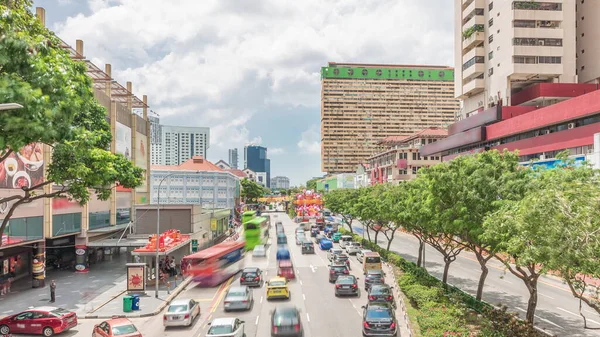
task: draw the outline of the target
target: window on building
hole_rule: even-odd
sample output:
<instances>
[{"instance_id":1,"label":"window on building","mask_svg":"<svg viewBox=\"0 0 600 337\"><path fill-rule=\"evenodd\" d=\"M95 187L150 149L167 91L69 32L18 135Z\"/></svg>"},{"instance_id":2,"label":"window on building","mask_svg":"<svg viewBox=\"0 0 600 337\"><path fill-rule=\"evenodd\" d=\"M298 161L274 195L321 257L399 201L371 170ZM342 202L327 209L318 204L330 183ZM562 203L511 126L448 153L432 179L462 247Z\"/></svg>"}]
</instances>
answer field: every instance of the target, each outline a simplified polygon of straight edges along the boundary
<instances>
[{"instance_id":1,"label":"window on building","mask_svg":"<svg viewBox=\"0 0 600 337\"><path fill-rule=\"evenodd\" d=\"M417 160L417 153L416 152L412 152L412 158L413 160Z\"/></svg>"},{"instance_id":2,"label":"window on building","mask_svg":"<svg viewBox=\"0 0 600 337\"><path fill-rule=\"evenodd\" d=\"M492 60L494 56L494 52L492 50L490 53L489 51L488 58L490 60Z\"/></svg>"},{"instance_id":3,"label":"window on building","mask_svg":"<svg viewBox=\"0 0 600 337\"><path fill-rule=\"evenodd\" d=\"M490 2L488 5L488 10L491 11L492 10L494 6L493 7L493 2Z\"/></svg>"},{"instance_id":4,"label":"window on building","mask_svg":"<svg viewBox=\"0 0 600 337\"><path fill-rule=\"evenodd\" d=\"M491 34L488 39L488 42L491 43L493 42L493 34Z\"/></svg>"},{"instance_id":5,"label":"window on building","mask_svg":"<svg viewBox=\"0 0 600 337\"><path fill-rule=\"evenodd\" d=\"M493 19L493 18L489 20L488 23L488 27L492 27L494 22Z\"/></svg>"}]
</instances>

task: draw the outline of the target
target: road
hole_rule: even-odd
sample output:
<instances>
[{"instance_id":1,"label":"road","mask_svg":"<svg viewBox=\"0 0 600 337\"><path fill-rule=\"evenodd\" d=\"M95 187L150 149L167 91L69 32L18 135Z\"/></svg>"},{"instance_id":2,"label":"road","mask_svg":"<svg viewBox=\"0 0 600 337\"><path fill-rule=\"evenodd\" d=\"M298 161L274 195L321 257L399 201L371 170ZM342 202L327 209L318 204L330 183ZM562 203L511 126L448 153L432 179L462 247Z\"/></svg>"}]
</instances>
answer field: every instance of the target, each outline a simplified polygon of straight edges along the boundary
<instances>
[{"instance_id":1,"label":"road","mask_svg":"<svg viewBox=\"0 0 600 337\"><path fill-rule=\"evenodd\" d=\"M270 336L270 313L277 305L290 304L300 308L305 337L346 337L361 336L362 312L361 306L366 305L366 296L363 290L359 298L335 298L333 284L328 283L328 261L325 253L316 248L316 254L301 255L300 246L295 245L295 237L294 230L296 226L284 213L277 213L277 217L271 216L271 222L282 220L287 235L292 259L296 272L296 279L290 282L291 299L287 301L266 301L266 287L254 288L253 293L255 303L251 311L225 313L223 309L223 297L228 286L239 284L239 274L219 288L200 288L190 285L177 298L195 298L201 303L201 315L190 328L163 328L162 323L162 315L152 317L131 319L142 333L144 337L175 336L183 336L204 337L207 331L207 323L217 317L238 317L245 322L245 330L247 337L263 337ZM254 258L248 254L245 259L245 266L255 266L263 269L266 280L276 276L276 246L269 247L267 258ZM81 320L77 328L63 335L67 337L74 336L82 336L89 337L94 326L103 320L87 319ZM359 277L359 284L362 288L364 280L357 261L353 255L351 261L352 273Z\"/></svg>"},{"instance_id":2,"label":"road","mask_svg":"<svg viewBox=\"0 0 600 337\"><path fill-rule=\"evenodd\" d=\"M600 336L600 331L595 331L583 328L583 320L578 313L579 301L573 297L567 286L560 279L550 276L543 276L539 279L538 292L538 304L536 312L536 326L552 333L556 336L587 337L593 337ZM529 295L522 281L507 270L499 261L493 259L488 262L489 272L485 284L483 298L486 302L496 305L500 303L507 306L510 310L518 313L524 319ZM453 285L471 294L476 294L480 271L479 264L473 254L468 252L462 252L450 266L448 282ZM418 250L418 240L413 236L399 231L391 245L391 250L399 254L407 260L416 262ZM426 252L426 269L434 276L441 279L444 267L442 255L431 247L427 245ZM600 328L600 315L583 303L584 312L589 327ZM363 229L359 222L354 222L353 227L357 234L362 235ZM378 243L385 247L387 240L379 234ZM373 232L371 238L375 238Z\"/></svg>"}]
</instances>

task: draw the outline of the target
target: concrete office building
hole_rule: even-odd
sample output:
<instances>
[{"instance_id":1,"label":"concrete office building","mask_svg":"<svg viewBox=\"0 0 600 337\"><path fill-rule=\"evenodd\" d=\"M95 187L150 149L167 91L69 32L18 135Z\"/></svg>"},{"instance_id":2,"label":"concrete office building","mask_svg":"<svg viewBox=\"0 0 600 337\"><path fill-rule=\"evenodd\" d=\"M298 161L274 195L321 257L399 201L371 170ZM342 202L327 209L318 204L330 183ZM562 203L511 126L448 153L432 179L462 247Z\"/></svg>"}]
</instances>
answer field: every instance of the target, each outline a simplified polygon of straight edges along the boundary
<instances>
[{"instance_id":1,"label":"concrete office building","mask_svg":"<svg viewBox=\"0 0 600 337\"><path fill-rule=\"evenodd\" d=\"M283 189L289 189L290 187L290 181L288 177L282 176L277 176L272 178L271 179L271 185L270 185L272 190Z\"/></svg>"},{"instance_id":2,"label":"concrete office building","mask_svg":"<svg viewBox=\"0 0 600 337\"><path fill-rule=\"evenodd\" d=\"M197 127L177 126L161 125L161 156L160 165L179 165L184 162L195 156L199 156L206 157L210 139L210 128L206 127Z\"/></svg>"},{"instance_id":3,"label":"concrete office building","mask_svg":"<svg viewBox=\"0 0 600 337\"><path fill-rule=\"evenodd\" d=\"M238 169L239 158L238 157L238 149L236 148L232 149L229 149L228 152L228 165L233 169Z\"/></svg>"},{"instance_id":4,"label":"concrete office building","mask_svg":"<svg viewBox=\"0 0 600 337\"><path fill-rule=\"evenodd\" d=\"M157 165L161 163L162 145L162 140L160 120L159 117L149 116L150 128L150 141L151 163L153 165Z\"/></svg>"},{"instance_id":5,"label":"concrete office building","mask_svg":"<svg viewBox=\"0 0 600 337\"><path fill-rule=\"evenodd\" d=\"M598 84L600 81L600 54L600 31L599 27L600 17L600 1L591 1L576 1L576 62L577 66L576 71L580 83L593 83Z\"/></svg>"},{"instance_id":6,"label":"concrete office building","mask_svg":"<svg viewBox=\"0 0 600 337\"><path fill-rule=\"evenodd\" d=\"M463 103L460 119L466 118L497 105L515 106L514 97L516 93L535 83L577 83L575 49L575 7L576 1L568 0L523 1L455 0L455 94ZM547 99L529 102L530 105L549 105L557 102L552 96L546 95ZM590 61L588 67L600 67L594 63L597 58L593 58L594 62ZM590 22L586 20L586 24L597 25L594 21ZM594 31L591 38L598 32Z\"/></svg>"},{"instance_id":7,"label":"concrete office building","mask_svg":"<svg viewBox=\"0 0 600 337\"><path fill-rule=\"evenodd\" d=\"M249 169L256 174L256 181L266 187L270 187L270 161L267 157L267 148L261 146L249 145L244 147L244 169ZM259 181L260 178L263 181Z\"/></svg>"},{"instance_id":8,"label":"concrete office building","mask_svg":"<svg viewBox=\"0 0 600 337\"><path fill-rule=\"evenodd\" d=\"M321 68L322 89L321 98L321 171L331 174L355 171L357 166L377 151L377 143L380 139L390 136L405 136L429 127L445 127L454 121L460 105L454 96L454 69L446 66L381 65L373 64L346 64L329 62L328 66Z\"/></svg>"}]
</instances>

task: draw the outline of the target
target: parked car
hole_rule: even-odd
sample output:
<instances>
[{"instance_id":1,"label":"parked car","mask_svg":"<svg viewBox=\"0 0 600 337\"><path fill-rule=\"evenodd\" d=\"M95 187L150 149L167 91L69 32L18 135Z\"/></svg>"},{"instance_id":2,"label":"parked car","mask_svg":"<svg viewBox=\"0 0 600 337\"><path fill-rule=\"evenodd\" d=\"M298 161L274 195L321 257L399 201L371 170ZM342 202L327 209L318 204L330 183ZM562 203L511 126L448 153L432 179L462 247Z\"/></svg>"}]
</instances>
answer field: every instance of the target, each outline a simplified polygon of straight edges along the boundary
<instances>
[{"instance_id":1,"label":"parked car","mask_svg":"<svg viewBox=\"0 0 600 337\"><path fill-rule=\"evenodd\" d=\"M329 281L330 283L334 283L340 275L349 275L349 271L348 267L344 264L333 264L329 266L330 271L329 274Z\"/></svg>"},{"instance_id":2,"label":"parked car","mask_svg":"<svg viewBox=\"0 0 600 337\"><path fill-rule=\"evenodd\" d=\"M75 312L55 307L45 306L30 309L13 315L10 315L0 319L0 335L5 336L12 334L40 334L48 337L68 330L77 326L77 316Z\"/></svg>"},{"instance_id":3,"label":"parked car","mask_svg":"<svg viewBox=\"0 0 600 337\"><path fill-rule=\"evenodd\" d=\"M359 296L358 282L358 278L352 275L339 275L335 283L335 296L337 297L343 295L348 295Z\"/></svg>"},{"instance_id":4,"label":"parked car","mask_svg":"<svg viewBox=\"0 0 600 337\"><path fill-rule=\"evenodd\" d=\"M385 275L382 270L367 270L366 274L365 275L365 290L369 290L372 285L377 284L385 284Z\"/></svg>"},{"instance_id":5,"label":"parked car","mask_svg":"<svg viewBox=\"0 0 600 337\"><path fill-rule=\"evenodd\" d=\"M163 324L165 327L172 326L191 326L195 319L200 316L201 312L199 303L198 303L192 299L178 299L173 301L172 301L163 317Z\"/></svg>"},{"instance_id":6,"label":"parked car","mask_svg":"<svg viewBox=\"0 0 600 337\"><path fill-rule=\"evenodd\" d=\"M294 306L286 305L277 306L272 312L271 321L271 337L303 337L303 327L301 319L300 310Z\"/></svg>"},{"instance_id":7,"label":"parked car","mask_svg":"<svg viewBox=\"0 0 600 337\"><path fill-rule=\"evenodd\" d=\"M356 242L352 242L346 245L346 251L348 255L355 255L361 250L361 246L360 243Z\"/></svg>"},{"instance_id":8,"label":"parked car","mask_svg":"<svg viewBox=\"0 0 600 337\"><path fill-rule=\"evenodd\" d=\"M398 335L397 326L397 321L393 307L388 304L377 303L379 304L368 304L362 307L363 309L363 336L385 336L394 337Z\"/></svg>"},{"instance_id":9,"label":"parked car","mask_svg":"<svg viewBox=\"0 0 600 337\"><path fill-rule=\"evenodd\" d=\"M254 257L266 257L266 250L264 245L258 245L254 247L252 255Z\"/></svg>"},{"instance_id":10,"label":"parked car","mask_svg":"<svg viewBox=\"0 0 600 337\"><path fill-rule=\"evenodd\" d=\"M224 311L227 312L233 310L249 310L252 308L254 301L252 292L248 286L240 286L236 287L232 287L228 290L224 300Z\"/></svg>"},{"instance_id":11,"label":"parked car","mask_svg":"<svg viewBox=\"0 0 600 337\"><path fill-rule=\"evenodd\" d=\"M243 269L240 278L240 285L243 285L260 287L264 281L263 282L262 275L262 271L260 268L254 267L248 267Z\"/></svg>"},{"instance_id":12,"label":"parked car","mask_svg":"<svg viewBox=\"0 0 600 337\"><path fill-rule=\"evenodd\" d=\"M129 319L125 318L116 318L104 321L97 325L95 325L92 333L92 337L114 337L118 336L121 337L142 337L142 335L137 328Z\"/></svg>"},{"instance_id":13,"label":"parked car","mask_svg":"<svg viewBox=\"0 0 600 337\"><path fill-rule=\"evenodd\" d=\"M226 318L215 318L208 324L209 328L206 337L213 337L211 336L220 337L242 337L246 336L245 331L245 322L237 318L228 317Z\"/></svg>"},{"instance_id":14,"label":"parked car","mask_svg":"<svg viewBox=\"0 0 600 337\"><path fill-rule=\"evenodd\" d=\"M395 307L395 302L392 290L392 287L385 284L373 284L370 288L368 295L368 299L369 303L386 303L391 304Z\"/></svg>"},{"instance_id":15,"label":"parked car","mask_svg":"<svg viewBox=\"0 0 600 337\"><path fill-rule=\"evenodd\" d=\"M361 249L360 251L356 253L356 257L358 261L362 263L363 262L364 254L373 251L366 249Z\"/></svg>"}]
</instances>

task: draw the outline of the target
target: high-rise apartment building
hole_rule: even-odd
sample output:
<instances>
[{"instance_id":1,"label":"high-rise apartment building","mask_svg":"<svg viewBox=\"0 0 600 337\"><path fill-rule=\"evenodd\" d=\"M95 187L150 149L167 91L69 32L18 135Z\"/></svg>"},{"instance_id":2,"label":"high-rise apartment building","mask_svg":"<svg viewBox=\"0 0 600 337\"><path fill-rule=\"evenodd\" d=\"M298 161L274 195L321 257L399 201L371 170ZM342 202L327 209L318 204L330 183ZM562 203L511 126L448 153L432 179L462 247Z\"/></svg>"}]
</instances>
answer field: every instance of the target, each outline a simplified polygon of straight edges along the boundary
<instances>
[{"instance_id":1,"label":"high-rise apartment building","mask_svg":"<svg viewBox=\"0 0 600 337\"><path fill-rule=\"evenodd\" d=\"M160 120L158 117L150 116L148 118L150 122L150 141L151 163L153 165L159 165L161 162L162 144L161 129Z\"/></svg>"},{"instance_id":2,"label":"high-rise apartment building","mask_svg":"<svg viewBox=\"0 0 600 337\"><path fill-rule=\"evenodd\" d=\"M539 83L578 83L575 68L575 7L576 1L568 0L521 1L465 0L455 0L455 60L456 64L455 85L456 96L463 101L461 118L465 118L497 105L513 105L513 95L532 84ZM590 67L599 66L590 61ZM549 100L543 104L552 104ZM532 102L538 106L541 102Z\"/></svg>"},{"instance_id":3,"label":"high-rise apartment building","mask_svg":"<svg viewBox=\"0 0 600 337\"><path fill-rule=\"evenodd\" d=\"M256 173L257 177L262 177L261 173L266 173L262 179L263 181L257 178L257 181L267 187L270 187L270 161L267 157L267 148L261 146L249 145L244 147L244 169L249 169Z\"/></svg>"},{"instance_id":4,"label":"high-rise apartment building","mask_svg":"<svg viewBox=\"0 0 600 337\"><path fill-rule=\"evenodd\" d=\"M161 125L161 157L159 165L179 165L184 162L195 156L199 156L206 158L210 137L210 128L206 127L195 127L175 126Z\"/></svg>"},{"instance_id":5,"label":"high-rise apartment building","mask_svg":"<svg viewBox=\"0 0 600 337\"><path fill-rule=\"evenodd\" d=\"M591 1L576 1L576 62L577 66L576 71L580 83L594 83L598 84L600 81L600 62L597 61L600 59L600 1Z\"/></svg>"},{"instance_id":6,"label":"high-rise apartment building","mask_svg":"<svg viewBox=\"0 0 600 337\"><path fill-rule=\"evenodd\" d=\"M239 160L238 155L238 149L236 148L232 149L229 149L228 152L228 162L229 166L233 169L237 169L239 168L238 165Z\"/></svg>"},{"instance_id":7,"label":"high-rise apartment building","mask_svg":"<svg viewBox=\"0 0 600 337\"><path fill-rule=\"evenodd\" d=\"M354 172L358 164L376 152L378 140L390 136L405 136L430 127L445 127L453 122L460 105L454 96L454 68L442 66L381 65L371 64L346 64L329 62L328 66L321 68L322 89L321 98L321 163L323 172L331 173Z\"/></svg>"},{"instance_id":8,"label":"high-rise apartment building","mask_svg":"<svg viewBox=\"0 0 600 337\"><path fill-rule=\"evenodd\" d=\"M290 187L290 181L288 177L282 176L277 176L272 178L271 179L271 183L270 187L272 190L281 189L289 189Z\"/></svg>"}]
</instances>

